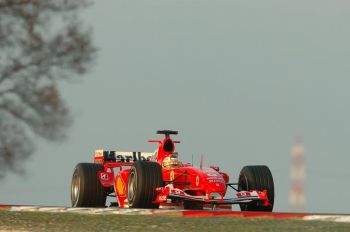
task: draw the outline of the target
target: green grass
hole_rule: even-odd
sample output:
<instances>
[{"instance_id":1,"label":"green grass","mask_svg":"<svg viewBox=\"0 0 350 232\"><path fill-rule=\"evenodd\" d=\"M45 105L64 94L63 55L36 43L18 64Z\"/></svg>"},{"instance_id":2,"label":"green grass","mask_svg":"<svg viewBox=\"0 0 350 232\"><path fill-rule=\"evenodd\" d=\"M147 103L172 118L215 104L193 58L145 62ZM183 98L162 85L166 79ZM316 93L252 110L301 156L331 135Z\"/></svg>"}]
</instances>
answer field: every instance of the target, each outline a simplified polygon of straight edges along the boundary
<instances>
[{"instance_id":1,"label":"green grass","mask_svg":"<svg viewBox=\"0 0 350 232\"><path fill-rule=\"evenodd\" d=\"M350 231L350 224L346 223L311 221L306 221L294 219L290 220L277 220L257 218L245 218L215 217L187 217L171 216L149 215L124 215L100 214L96 215L73 213L25 212L17 212L0 210L0 231L9 231L13 230L20 231L106 231L135 231L146 232L150 231L154 232L161 231L169 232L176 231L241 231L309 231Z\"/></svg>"}]
</instances>

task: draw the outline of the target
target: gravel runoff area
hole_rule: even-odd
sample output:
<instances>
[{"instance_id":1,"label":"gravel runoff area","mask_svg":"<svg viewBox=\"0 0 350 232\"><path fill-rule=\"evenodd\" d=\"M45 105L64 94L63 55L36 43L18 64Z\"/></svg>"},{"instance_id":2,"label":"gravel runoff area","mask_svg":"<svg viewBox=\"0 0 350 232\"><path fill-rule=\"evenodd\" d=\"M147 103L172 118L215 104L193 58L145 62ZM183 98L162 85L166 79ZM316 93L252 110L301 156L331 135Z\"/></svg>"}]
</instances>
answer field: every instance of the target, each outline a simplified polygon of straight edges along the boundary
<instances>
[{"instance_id":1,"label":"gravel runoff area","mask_svg":"<svg viewBox=\"0 0 350 232\"><path fill-rule=\"evenodd\" d=\"M0 210L0 231L100 231L126 231L130 232L135 231L146 232L167 231L165 232L180 231L249 231L318 231L350 231L350 223L315 221L307 221L299 219L275 219L253 218L212 217L181 217L177 215L122 215L100 214L93 215L70 212L24 212L18 211Z\"/></svg>"}]
</instances>

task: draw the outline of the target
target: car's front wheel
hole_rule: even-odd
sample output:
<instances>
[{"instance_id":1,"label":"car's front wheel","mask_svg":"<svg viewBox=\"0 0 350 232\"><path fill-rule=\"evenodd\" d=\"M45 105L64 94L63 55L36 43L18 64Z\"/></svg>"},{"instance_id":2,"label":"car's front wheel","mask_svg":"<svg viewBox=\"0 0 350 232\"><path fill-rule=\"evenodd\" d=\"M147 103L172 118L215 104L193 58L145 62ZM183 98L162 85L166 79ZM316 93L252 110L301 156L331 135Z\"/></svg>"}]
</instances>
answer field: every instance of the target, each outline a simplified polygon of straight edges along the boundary
<instances>
[{"instance_id":1,"label":"car's front wheel","mask_svg":"<svg viewBox=\"0 0 350 232\"><path fill-rule=\"evenodd\" d=\"M267 190L267 194L269 205L267 206L262 205L261 202L254 201L249 203L241 203L240 205L241 211L260 211L271 212L273 208L274 202L274 184L272 175L270 169L266 166L245 166L241 171L239 176L238 185L238 191L249 191L256 190L260 191Z\"/></svg>"}]
</instances>

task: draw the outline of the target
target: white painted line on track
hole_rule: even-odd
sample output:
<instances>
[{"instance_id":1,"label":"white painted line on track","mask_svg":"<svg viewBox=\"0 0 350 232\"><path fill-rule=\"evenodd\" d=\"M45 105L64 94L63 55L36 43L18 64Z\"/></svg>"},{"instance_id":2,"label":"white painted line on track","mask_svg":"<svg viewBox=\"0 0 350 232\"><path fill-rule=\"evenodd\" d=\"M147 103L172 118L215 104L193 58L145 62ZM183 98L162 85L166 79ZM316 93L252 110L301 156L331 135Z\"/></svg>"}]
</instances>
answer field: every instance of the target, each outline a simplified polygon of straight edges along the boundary
<instances>
[{"instance_id":1,"label":"white painted line on track","mask_svg":"<svg viewBox=\"0 0 350 232\"><path fill-rule=\"evenodd\" d=\"M29 206L12 206L10 209L10 211L30 211L28 212L35 211L39 211L37 210L41 207Z\"/></svg>"},{"instance_id":2,"label":"white painted line on track","mask_svg":"<svg viewBox=\"0 0 350 232\"><path fill-rule=\"evenodd\" d=\"M38 211L43 212L63 212L67 211L66 208L67 207L40 207L39 206Z\"/></svg>"},{"instance_id":3,"label":"white painted line on track","mask_svg":"<svg viewBox=\"0 0 350 232\"><path fill-rule=\"evenodd\" d=\"M83 208L76 207L72 208L66 208L67 212L77 212L85 210L88 210L88 208Z\"/></svg>"},{"instance_id":4,"label":"white painted line on track","mask_svg":"<svg viewBox=\"0 0 350 232\"><path fill-rule=\"evenodd\" d=\"M306 220L311 221L309 220L315 221L313 220L324 221L341 222L350 223L350 215L308 215L303 217L303 220Z\"/></svg>"}]
</instances>

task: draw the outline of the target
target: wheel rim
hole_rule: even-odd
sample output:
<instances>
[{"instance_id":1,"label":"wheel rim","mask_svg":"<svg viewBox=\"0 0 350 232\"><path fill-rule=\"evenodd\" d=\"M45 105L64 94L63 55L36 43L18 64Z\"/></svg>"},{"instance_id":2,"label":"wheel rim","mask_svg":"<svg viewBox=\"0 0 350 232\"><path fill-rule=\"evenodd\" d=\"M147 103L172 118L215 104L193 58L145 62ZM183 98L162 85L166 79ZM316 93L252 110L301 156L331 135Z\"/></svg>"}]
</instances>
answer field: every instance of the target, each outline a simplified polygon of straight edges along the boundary
<instances>
[{"instance_id":1,"label":"wheel rim","mask_svg":"<svg viewBox=\"0 0 350 232\"><path fill-rule=\"evenodd\" d=\"M134 200L135 196L136 188L136 182L137 178L136 173L132 170L129 175L128 188L128 198L129 204L132 204Z\"/></svg>"},{"instance_id":2,"label":"wheel rim","mask_svg":"<svg viewBox=\"0 0 350 232\"><path fill-rule=\"evenodd\" d=\"M71 188L71 199L74 207L75 206L77 205L78 198L79 200L80 186L80 180L79 176L77 172L75 172L73 176L73 178Z\"/></svg>"}]
</instances>

